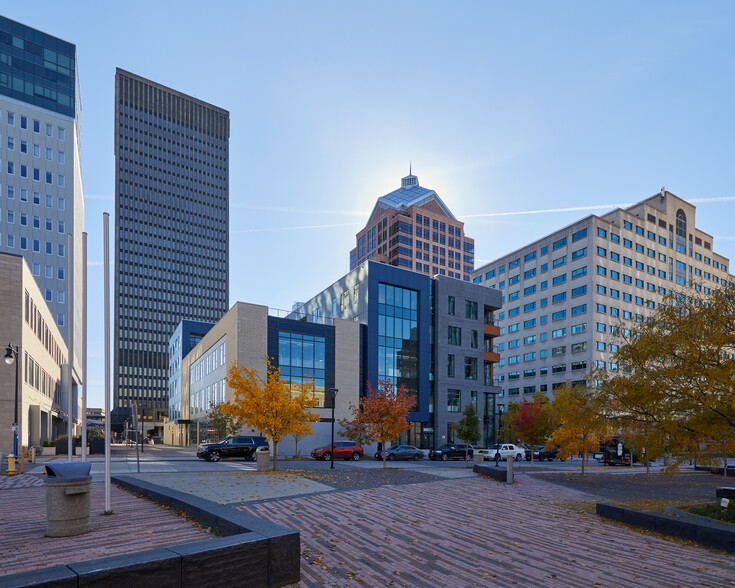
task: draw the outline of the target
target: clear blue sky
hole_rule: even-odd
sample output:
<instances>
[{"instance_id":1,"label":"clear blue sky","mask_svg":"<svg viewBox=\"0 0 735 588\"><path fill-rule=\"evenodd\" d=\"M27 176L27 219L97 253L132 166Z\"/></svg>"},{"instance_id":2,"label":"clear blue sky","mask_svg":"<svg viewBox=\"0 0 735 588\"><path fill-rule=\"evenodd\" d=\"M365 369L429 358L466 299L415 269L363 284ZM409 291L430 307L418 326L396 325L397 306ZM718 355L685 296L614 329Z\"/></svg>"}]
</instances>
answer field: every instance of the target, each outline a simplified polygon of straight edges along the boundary
<instances>
[{"instance_id":1,"label":"clear blue sky","mask_svg":"<svg viewBox=\"0 0 735 588\"><path fill-rule=\"evenodd\" d=\"M230 304L238 300L289 309L294 300L305 300L346 273L355 232L364 224L376 198L398 187L411 161L422 186L435 189L475 238L478 266L590 213L583 211L489 217L469 215L632 203L656 193L662 186L685 199L718 198L725 200L697 203L697 227L715 236L715 250L735 261L735 192L733 185L735 2L498 2L373 1L369 2L268 1L211 2L131 0L124 2L3 1L2 14L77 44L82 100L82 168L89 239L89 406L103 406L102 212L114 213L113 103L116 65L227 109L231 112L230 204Z\"/></svg>"}]
</instances>

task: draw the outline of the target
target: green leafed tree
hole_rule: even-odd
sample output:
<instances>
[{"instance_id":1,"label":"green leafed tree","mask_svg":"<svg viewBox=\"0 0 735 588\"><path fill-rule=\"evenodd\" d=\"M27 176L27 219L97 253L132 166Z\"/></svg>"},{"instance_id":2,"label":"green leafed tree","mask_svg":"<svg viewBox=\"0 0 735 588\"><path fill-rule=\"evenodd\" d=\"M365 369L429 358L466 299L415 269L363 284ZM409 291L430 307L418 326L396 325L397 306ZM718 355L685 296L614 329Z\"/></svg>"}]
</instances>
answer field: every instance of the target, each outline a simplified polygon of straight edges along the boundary
<instances>
[{"instance_id":1,"label":"green leafed tree","mask_svg":"<svg viewBox=\"0 0 735 588\"><path fill-rule=\"evenodd\" d=\"M456 437L464 441L466 445L472 445L480 440L479 420L475 408L474 403L470 402L463 411L463 417L456 422L454 431ZM467 463L469 448L465 447L465 460Z\"/></svg>"},{"instance_id":2,"label":"green leafed tree","mask_svg":"<svg viewBox=\"0 0 735 588\"><path fill-rule=\"evenodd\" d=\"M243 424L242 420L237 419L231 415L223 412L220 404L211 403L207 416L210 428L214 429L219 440L230 435L235 435L239 431Z\"/></svg>"}]
</instances>

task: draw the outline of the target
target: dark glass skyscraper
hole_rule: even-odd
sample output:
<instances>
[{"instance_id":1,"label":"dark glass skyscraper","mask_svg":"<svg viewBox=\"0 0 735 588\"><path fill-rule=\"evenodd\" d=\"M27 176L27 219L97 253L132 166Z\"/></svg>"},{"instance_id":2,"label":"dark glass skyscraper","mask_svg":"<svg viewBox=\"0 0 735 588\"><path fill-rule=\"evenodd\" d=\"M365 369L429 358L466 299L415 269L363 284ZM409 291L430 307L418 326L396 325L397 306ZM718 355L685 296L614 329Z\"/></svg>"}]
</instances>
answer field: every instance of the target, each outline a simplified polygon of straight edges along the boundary
<instances>
[{"instance_id":1,"label":"dark glass skyscraper","mask_svg":"<svg viewBox=\"0 0 735 588\"><path fill-rule=\"evenodd\" d=\"M229 112L117 68L115 88L115 145L116 167L114 372L114 424L120 428L135 401L149 424L158 423L168 407L168 341L182 319L215 323L228 309L228 274Z\"/></svg>"}]
</instances>

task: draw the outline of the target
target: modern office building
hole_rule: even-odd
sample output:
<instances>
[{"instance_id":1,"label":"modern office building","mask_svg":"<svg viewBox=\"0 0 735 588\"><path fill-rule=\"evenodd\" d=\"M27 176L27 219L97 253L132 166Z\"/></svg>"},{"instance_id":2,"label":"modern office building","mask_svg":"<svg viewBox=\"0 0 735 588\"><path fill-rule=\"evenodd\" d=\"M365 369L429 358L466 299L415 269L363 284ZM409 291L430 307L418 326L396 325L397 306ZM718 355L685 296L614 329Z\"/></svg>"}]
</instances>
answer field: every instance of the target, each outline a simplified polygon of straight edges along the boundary
<instances>
[{"instance_id":1,"label":"modern office building","mask_svg":"<svg viewBox=\"0 0 735 588\"><path fill-rule=\"evenodd\" d=\"M734 284L727 258L714 252L713 237L695 226L696 207L662 188L660 193L625 209L615 209L601 216L591 215L477 269L472 281L503 291L504 310L497 315L500 332L496 345L501 357L497 371L503 393L500 409L540 391L552 398L554 389L567 383L583 382L593 366L613 371L619 369L612 356L618 349L614 336L617 328L628 329L637 322L643 322L671 292L705 291Z\"/></svg>"},{"instance_id":2,"label":"modern office building","mask_svg":"<svg viewBox=\"0 0 735 588\"><path fill-rule=\"evenodd\" d=\"M198 321L182 320L177 327L170 339L169 346L169 373L168 402L168 418L170 422L182 419L182 360L202 339L215 324Z\"/></svg>"},{"instance_id":3,"label":"modern office building","mask_svg":"<svg viewBox=\"0 0 735 588\"><path fill-rule=\"evenodd\" d=\"M464 223L458 221L435 191L419 186L417 175L410 174L402 179L400 188L379 198L375 205L366 225L356 236L356 246L350 253L350 271L369 259L416 271L428 276L441 275L468 281L474 268L474 240L464 235Z\"/></svg>"},{"instance_id":4,"label":"modern office building","mask_svg":"<svg viewBox=\"0 0 735 588\"><path fill-rule=\"evenodd\" d=\"M496 424L494 417L495 396L501 391L495 384L493 365L500 357L491 349L500 329L492 323L500 304L500 292L444 276L430 277L369 260L293 311L276 311L257 305L237 302L181 361L181 416L164 426L164 442L182 445L193 444L205 434L210 406L234 399L226 381L228 368L236 362L265 375L265 356L280 370L281 378L295 385L311 378L320 421L314 424L311 436L303 441L303 448L328 443L331 430L331 401L327 392L331 387L339 390L335 406L336 419L348 416L350 407L359 405L360 399L384 380L403 387L415 398L415 408L409 413L410 429L400 440L426 449L455 440L454 425L469 402L474 404L481 421L482 443L493 443ZM296 450L291 439L279 445L279 452L289 456ZM169 342L173 355L178 355L178 334Z\"/></svg>"},{"instance_id":5,"label":"modern office building","mask_svg":"<svg viewBox=\"0 0 735 588\"><path fill-rule=\"evenodd\" d=\"M347 417L351 406L359 402L361 331L360 325L353 321L325 318L315 321L303 317L285 318L286 312L271 311L264 306L238 302L218 321L184 357L181 366L181 416L164 425L164 443L183 446L195 444L208 436L208 413L212 405L232 401L234 396L226 381L228 368L235 363L256 370L265 377L266 370L265 357L269 356L273 365L279 368L282 379L300 385L309 376L313 382L313 394L318 402L314 410L321 418L312 425L312 435L301 441L300 452L329 442L331 431L331 400L326 392L330 387L339 389L335 405L335 419ZM288 438L279 443L279 454L292 456L296 451L296 440ZM259 434L255 430L244 428L242 434ZM177 334L171 339L171 348L176 350Z\"/></svg>"},{"instance_id":6,"label":"modern office building","mask_svg":"<svg viewBox=\"0 0 735 588\"><path fill-rule=\"evenodd\" d=\"M117 69L115 77L115 154L116 162L114 375L113 427L119 431L134 402L147 425L162 426L162 418L168 411L169 340L182 319L214 323L221 318L228 308L228 189L229 112L121 69Z\"/></svg>"},{"instance_id":7,"label":"modern office building","mask_svg":"<svg viewBox=\"0 0 735 588\"><path fill-rule=\"evenodd\" d=\"M0 332L5 338L2 347L3 353L7 355L6 342L11 341L13 362L9 364L4 361L0 363L0 449L4 453L12 453L13 435L11 428L15 416L17 391L18 445L27 446L53 440L60 434L66 433L66 421L68 414L68 400L63 392L61 383L68 366L68 352L55 317L45 302L44 297L23 256L2 253L0 257L0 305L3 309L0 319ZM72 431L79 432L78 403L72 399Z\"/></svg>"},{"instance_id":8,"label":"modern office building","mask_svg":"<svg viewBox=\"0 0 735 588\"><path fill-rule=\"evenodd\" d=\"M4 17L0 17L0 252L20 255L25 258L52 318L67 346L69 341L69 324L74 320L74 348L75 384L79 383L81 374L83 314L83 274L82 235L84 227L84 210L80 163L81 149L80 126L81 106L75 45ZM70 293L73 293L73 316L69 312ZM73 277L69 271L69 255L73 260ZM73 251L69 252L67 241L70 233Z\"/></svg>"},{"instance_id":9,"label":"modern office building","mask_svg":"<svg viewBox=\"0 0 735 588\"><path fill-rule=\"evenodd\" d=\"M454 440L454 425L469 402L474 403L482 424L483 443L491 443L494 437L495 395L501 391L495 384L493 365L500 358L493 350L494 339L501 331L494 324L494 314L500 307L501 293L441 275L431 278L425 275L369 260L302 305L298 311L310 320L317 321L327 318L356 321L365 327L362 343L360 395L367 395L369 386L377 389L380 381L389 381L396 387L403 387L416 398L415 409L408 414L411 428L401 441L423 448L431 448Z\"/></svg>"}]
</instances>

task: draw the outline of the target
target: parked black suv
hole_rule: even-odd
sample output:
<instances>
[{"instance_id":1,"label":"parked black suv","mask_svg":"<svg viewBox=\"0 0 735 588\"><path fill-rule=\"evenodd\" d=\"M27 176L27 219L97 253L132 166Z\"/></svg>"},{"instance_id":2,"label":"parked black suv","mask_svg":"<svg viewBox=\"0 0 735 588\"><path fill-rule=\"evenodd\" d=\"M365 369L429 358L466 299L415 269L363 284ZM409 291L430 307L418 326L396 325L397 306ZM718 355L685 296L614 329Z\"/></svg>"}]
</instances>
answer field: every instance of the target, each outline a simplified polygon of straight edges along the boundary
<instances>
[{"instance_id":1,"label":"parked black suv","mask_svg":"<svg viewBox=\"0 0 735 588\"><path fill-rule=\"evenodd\" d=\"M533 447L533 456L534 460L539 461L547 460L552 462L556 457L557 459L560 448L558 447L548 450L545 449L545 446L542 445ZM531 461L531 450L526 448L525 453L525 457L526 461ZM563 458L561 461L565 461Z\"/></svg>"},{"instance_id":2,"label":"parked black suv","mask_svg":"<svg viewBox=\"0 0 735 588\"><path fill-rule=\"evenodd\" d=\"M474 451L472 447L465 444L445 444L437 448L429 451L429 458L432 460L441 460L446 461L450 459L465 459L465 455L468 459L472 459Z\"/></svg>"},{"instance_id":3,"label":"parked black suv","mask_svg":"<svg viewBox=\"0 0 735 588\"><path fill-rule=\"evenodd\" d=\"M267 440L263 437L257 436L230 436L218 443L209 443L200 445L197 451L198 458L216 462L223 458L243 458L246 460L255 460L255 452L258 447L269 447Z\"/></svg>"}]
</instances>

